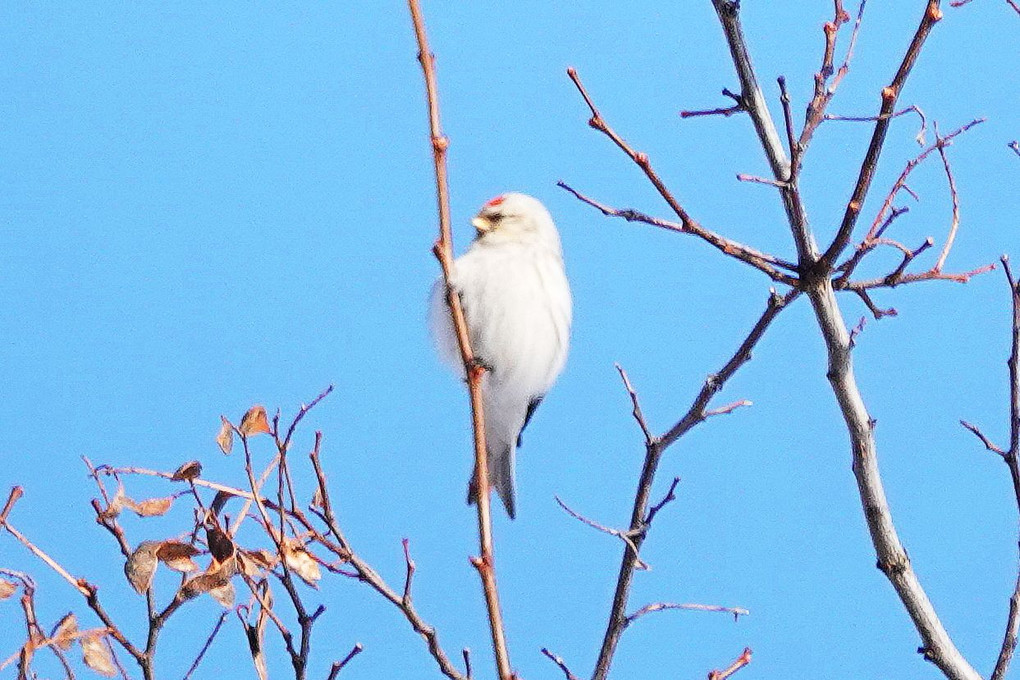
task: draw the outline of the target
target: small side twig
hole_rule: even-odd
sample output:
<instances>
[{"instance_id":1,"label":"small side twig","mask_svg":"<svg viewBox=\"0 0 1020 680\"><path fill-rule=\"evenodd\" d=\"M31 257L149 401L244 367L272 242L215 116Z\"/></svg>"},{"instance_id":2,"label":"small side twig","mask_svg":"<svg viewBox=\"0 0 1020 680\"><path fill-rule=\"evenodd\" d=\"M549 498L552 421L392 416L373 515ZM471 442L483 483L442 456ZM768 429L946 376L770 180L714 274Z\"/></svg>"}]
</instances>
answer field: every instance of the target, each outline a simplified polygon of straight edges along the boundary
<instances>
[{"instance_id":1,"label":"small side twig","mask_svg":"<svg viewBox=\"0 0 1020 680\"><path fill-rule=\"evenodd\" d=\"M222 612L213 629L187 672L182 680L189 680L201 662L224 623L230 612Z\"/></svg>"},{"instance_id":2,"label":"small side twig","mask_svg":"<svg viewBox=\"0 0 1020 680\"><path fill-rule=\"evenodd\" d=\"M745 608L733 607L729 607L691 603L680 603L659 602L646 605L626 617L626 626L633 624L638 619L650 613L662 611L675 610L704 611L702 612L728 613L734 616L734 622L738 620L740 616L746 616L751 613Z\"/></svg>"},{"instance_id":3,"label":"small side twig","mask_svg":"<svg viewBox=\"0 0 1020 680\"><path fill-rule=\"evenodd\" d=\"M599 531L618 538L625 543L632 552L636 559L636 568L640 570L649 570L650 566L638 557L638 547L635 543L630 531L625 531L604 526L578 513L565 504L558 496L553 496L560 507L572 517L589 526Z\"/></svg>"},{"instance_id":4,"label":"small side twig","mask_svg":"<svg viewBox=\"0 0 1020 680\"><path fill-rule=\"evenodd\" d=\"M722 88L722 94L734 100L735 104L732 106L701 110L684 110L680 112L681 118L686 119L687 118L720 115L728 117L736 113L743 112L747 110L740 96L732 92L726 88Z\"/></svg>"},{"instance_id":5,"label":"small side twig","mask_svg":"<svg viewBox=\"0 0 1020 680\"><path fill-rule=\"evenodd\" d=\"M546 647L541 648L541 653L551 660L564 674L566 680L579 680L569 669L563 659L559 656L553 653Z\"/></svg>"},{"instance_id":6,"label":"small side twig","mask_svg":"<svg viewBox=\"0 0 1020 680\"><path fill-rule=\"evenodd\" d=\"M750 663L752 656L752 650L748 646L742 653L729 667L722 671L716 670L711 671L708 675L708 680L725 680Z\"/></svg>"},{"instance_id":7,"label":"small side twig","mask_svg":"<svg viewBox=\"0 0 1020 680\"><path fill-rule=\"evenodd\" d=\"M655 438L647 424L640 406L638 395L633 387L625 370L618 364L614 364L617 370L620 375L632 403L632 415L638 424L644 435L646 444L651 444Z\"/></svg>"},{"instance_id":8,"label":"small side twig","mask_svg":"<svg viewBox=\"0 0 1020 680\"><path fill-rule=\"evenodd\" d=\"M327 680L334 680L338 676L340 672L352 659L363 651L363 644L358 641L351 650L343 659L332 664Z\"/></svg>"}]
</instances>

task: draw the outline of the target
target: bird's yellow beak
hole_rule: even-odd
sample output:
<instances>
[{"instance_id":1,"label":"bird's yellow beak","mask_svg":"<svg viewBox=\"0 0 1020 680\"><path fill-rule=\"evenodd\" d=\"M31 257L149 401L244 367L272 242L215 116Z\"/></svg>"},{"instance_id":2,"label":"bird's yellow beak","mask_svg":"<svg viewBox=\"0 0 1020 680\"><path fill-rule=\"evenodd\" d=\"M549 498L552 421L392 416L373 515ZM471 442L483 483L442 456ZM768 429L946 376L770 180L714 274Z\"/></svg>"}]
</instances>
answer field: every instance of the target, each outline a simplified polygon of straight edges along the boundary
<instances>
[{"instance_id":1,"label":"bird's yellow beak","mask_svg":"<svg viewBox=\"0 0 1020 680\"><path fill-rule=\"evenodd\" d=\"M479 235L481 235L491 230L492 226L492 222L487 218L481 215L479 215L472 219L471 223L476 229Z\"/></svg>"}]
</instances>

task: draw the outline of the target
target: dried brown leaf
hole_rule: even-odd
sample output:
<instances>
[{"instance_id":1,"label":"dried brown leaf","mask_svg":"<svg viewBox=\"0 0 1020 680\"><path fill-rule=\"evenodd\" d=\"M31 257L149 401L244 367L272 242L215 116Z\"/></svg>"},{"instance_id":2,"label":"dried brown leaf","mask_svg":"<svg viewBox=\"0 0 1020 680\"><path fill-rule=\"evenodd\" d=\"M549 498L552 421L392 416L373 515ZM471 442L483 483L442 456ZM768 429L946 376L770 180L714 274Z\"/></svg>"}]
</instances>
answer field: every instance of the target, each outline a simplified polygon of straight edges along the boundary
<instances>
[{"instance_id":1,"label":"dried brown leaf","mask_svg":"<svg viewBox=\"0 0 1020 680\"><path fill-rule=\"evenodd\" d=\"M104 636L100 634L90 634L80 638L83 654L83 659L86 665L99 674L106 677L114 677L117 672L110 651L105 642Z\"/></svg>"},{"instance_id":2,"label":"dried brown leaf","mask_svg":"<svg viewBox=\"0 0 1020 680\"><path fill-rule=\"evenodd\" d=\"M238 428L239 432L246 437L262 433L270 433L271 429L268 421L266 409L260 405L255 405L244 415Z\"/></svg>"},{"instance_id":3,"label":"dried brown leaf","mask_svg":"<svg viewBox=\"0 0 1020 680\"><path fill-rule=\"evenodd\" d=\"M125 505L131 506L134 503L127 497L123 483L118 481L118 487L113 499L109 503L102 513L104 519L112 519L118 516Z\"/></svg>"},{"instance_id":4,"label":"dried brown leaf","mask_svg":"<svg viewBox=\"0 0 1020 680\"><path fill-rule=\"evenodd\" d=\"M256 576L260 571L272 569L279 561L276 555L265 549L260 549L256 551L239 551L237 555L240 570L247 576L252 577Z\"/></svg>"},{"instance_id":5,"label":"dried brown leaf","mask_svg":"<svg viewBox=\"0 0 1020 680\"><path fill-rule=\"evenodd\" d=\"M318 564L300 541L292 538L286 538L283 543L283 556L286 566L310 586L317 587L317 583L321 578L321 570Z\"/></svg>"},{"instance_id":6,"label":"dried brown leaf","mask_svg":"<svg viewBox=\"0 0 1020 680\"><path fill-rule=\"evenodd\" d=\"M214 525L206 528L207 540L207 544L210 552L215 560L220 563L226 562L232 558L236 552L236 548L233 542L227 534L220 528Z\"/></svg>"},{"instance_id":7,"label":"dried brown leaf","mask_svg":"<svg viewBox=\"0 0 1020 680\"><path fill-rule=\"evenodd\" d=\"M214 589L223 587L229 583L229 577L217 572L212 573L205 573L188 580L181 587L181 593L184 598L189 599L196 597L197 595L209 592Z\"/></svg>"},{"instance_id":8,"label":"dried brown leaf","mask_svg":"<svg viewBox=\"0 0 1020 680\"><path fill-rule=\"evenodd\" d=\"M221 450L225 455L229 455L232 449L233 443L233 426L225 417L221 416L221 427L216 437L216 441Z\"/></svg>"},{"instance_id":9,"label":"dried brown leaf","mask_svg":"<svg viewBox=\"0 0 1020 680\"><path fill-rule=\"evenodd\" d=\"M143 541L135 550L127 560L124 568L128 581L139 594L143 594L150 588L158 565L157 552L162 542L156 541Z\"/></svg>"},{"instance_id":10,"label":"dried brown leaf","mask_svg":"<svg viewBox=\"0 0 1020 680\"><path fill-rule=\"evenodd\" d=\"M68 613L58 622L50 636L53 640L55 645L62 651L68 651L71 647L78 632L78 625L76 617L73 613Z\"/></svg>"},{"instance_id":11,"label":"dried brown leaf","mask_svg":"<svg viewBox=\"0 0 1020 680\"><path fill-rule=\"evenodd\" d=\"M0 578L0 601L8 598L16 592L17 588L17 584Z\"/></svg>"},{"instance_id":12,"label":"dried brown leaf","mask_svg":"<svg viewBox=\"0 0 1020 680\"><path fill-rule=\"evenodd\" d=\"M202 471L202 464L198 461L188 461L180 466L172 475L172 481L188 481L193 480L199 477Z\"/></svg>"},{"instance_id":13,"label":"dried brown leaf","mask_svg":"<svg viewBox=\"0 0 1020 680\"><path fill-rule=\"evenodd\" d=\"M313 496L310 504L312 508L320 509L324 509L324 504L322 495L321 488L316 488L313 494Z\"/></svg>"},{"instance_id":14,"label":"dried brown leaf","mask_svg":"<svg viewBox=\"0 0 1020 680\"><path fill-rule=\"evenodd\" d=\"M198 549L189 544L174 540L168 540L162 542L156 550L156 556L161 561L169 568L179 572L189 572L199 570L198 566L191 558L200 553Z\"/></svg>"},{"instance_id":15,"label":"dried brown leaf","mask_svg":"<svg viewBox=\"0 0 1020 680\"><path fill-rule=\"evenodd\" d=\"M209 589L209 593L222 607L229 609L233 606L235 598L235 590L233 584L228 581L226 584Z\"/></svg>"},{"instance_id":16,"label":"dried brown leaf","mask_svg":"<svg viewBox=\"0 0 1020 680\"><path fill-rule=\"evenodd\" d=\"M147 499L140 502L132 502L130 505L131 509L140 517L162 516L171 509L175 498L171 497L155 498Z\"/></svg>"}]
</instances>

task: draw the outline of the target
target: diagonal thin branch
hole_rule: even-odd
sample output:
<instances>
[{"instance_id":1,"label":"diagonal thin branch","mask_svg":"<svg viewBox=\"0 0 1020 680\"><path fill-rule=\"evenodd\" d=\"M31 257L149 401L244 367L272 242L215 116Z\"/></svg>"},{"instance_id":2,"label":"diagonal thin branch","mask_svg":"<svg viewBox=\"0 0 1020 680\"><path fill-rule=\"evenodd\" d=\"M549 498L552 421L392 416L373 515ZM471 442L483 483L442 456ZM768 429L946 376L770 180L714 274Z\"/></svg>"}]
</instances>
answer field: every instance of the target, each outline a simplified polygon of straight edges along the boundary
<instances>
[{"instance_id":1,"label":"diagonal thin branch","mask_svg":"<svg viewBox=\"0 0 1020 680\"><path fill-rule=\"evenodd\" d=\"M553 653L547 648L543 647L540 652L552 661L564 674L566 680L580 680L570 670L563 659L559 656Z\"/></svg>"},{"instance_id":2,"label":"diagonal thin branch","mask_svg":"<svg viewBox=\"0 0 1020 680\"><path fill-rule=\"evenodd\" d=\"M624 550L606 630L593 675L591 680L606 680L621 636L627 625L627 608L634 572L640 562L639 551L647 535L650 521L656 514L649 511L649 499L661 459L666 449L691 429L709 417L708 406L712 398L751 356L751 351L780 312L801 293L795 289L783 295L772 291L766 309L733 355L718 373L709 376L686 414L663 436L646 443L646 453L634 500L628 534L633 544ZM662 502L656 508L661 508Z\"/></svg>"},{"instance_id":3,"label":"diagonal thin branch","mask_svg":"<svg viewBox=\"0 0 1020 680\"><path fill-rule=\"evenodd\" d=\"M414 606L409 595L409 583L405 582L404 593L397 593L368 562L355 552L341 528L335 514L328 490L327 480L320 459L322 434L317 431L314 447L309 455L316 478L321 507L316 513L325 524L333 540L323 536L300 510L295 511L296 519L312 534L315 540L353 567L359 579L366 583L384 598L397 607L416 633L426 642L429 652L445 676L451 680L466 680L470 673L466 676L459 672L441 647L436 629L424 620Z\"/></svg>"},{"instance_id":4,"label":"diagonal thin branch","mask_svg":"<svg viewBox=\"0 0 1020 680\"><path fill-rule=\"evenodd\" d=\"M795 272L798 267L794 264L716 234L690 219L680 223L673 222L653 217L632 209L617 209L599 202L581 193L560 180L557 185L572 194L579 200L599 210L603 215L647 224L671 231L692 234L704 240L725 254L748 264L769 276L774 281L792 286L796 285L797 278L778 270L780 268Z\"/></svg>"},{"instance_id":5,"label":"diagonal thin branch","mask_svg":"<svg viewBox=\"0 0 1020 680\"><path fill-rule=\"evenodd\" d=\"M787 283L774 274L779 274L762 265L766 262L779 265L779 260L742 246L717 235L703 227L689 215L652 167L647 154L635 150L608 125L581 81L576 69L571 67L566 71L591 112L589 126L605 135L633 161L639 166L661 196L680 219L682 226L680 230L692 233L707 241L727 254L736 257L761 270L775 280ZM560 182L560 186L566 189L582 200L599 209L606 215L625 217L626 213L622 211L616 211L586 199ZM666 224L648 222L664 228ZM636 217L639 213L630 210L631 215Z\"/></svg>"},{"instance_id":6,"label":"diagonal thin branch","mask_svg":"<svg viewBox=\"0 0 1020 680\"><path fill-rule=\"evenodd\" d=\"M599 531L618 538L632 551L636 557L638 554L638 548L635 544L630 531L626 531L607 527L592 520L578 513L565 504L558 496L553 496L560 507L572 517L587 525ZM650 566L638 557L636 564L636 568L640 570L650 570Z\"/></svg>"}]
</instances>

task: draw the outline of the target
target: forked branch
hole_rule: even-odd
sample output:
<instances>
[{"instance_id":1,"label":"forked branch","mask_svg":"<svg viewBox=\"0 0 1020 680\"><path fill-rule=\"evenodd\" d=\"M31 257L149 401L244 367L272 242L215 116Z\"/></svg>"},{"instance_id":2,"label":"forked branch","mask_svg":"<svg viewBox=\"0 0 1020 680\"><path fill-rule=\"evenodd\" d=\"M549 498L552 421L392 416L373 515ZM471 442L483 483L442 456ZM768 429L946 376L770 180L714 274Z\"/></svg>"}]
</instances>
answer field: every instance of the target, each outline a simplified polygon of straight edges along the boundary
<instances>
[{"instance_id":1,"label":"forked branch","mask_svg":"<svg viewBox=\"0 0 1020 680\"><path fill-rule=\"evenodd\" d=\"M633 618L626 613L635 569L642 563L639 554L653 519L672 494L678 480L674 480L663 502L649 509L650 498L657 471L665 450L698 424L712 415L708 408L713 397L725 384L751 357L751 351L780 312L799 295L799 291L793 290L784 295L772 292L766 309L733 355L718 372L709 376L686 414L661 437L646 437L646 453L634 500L629 528L626 532L629 542L624 550L606 631L593 674L593 680L606 680L621 636ZM626 384L633 403L636 403L636 394L628 380Z\"/></svg>"}]
</instances>

